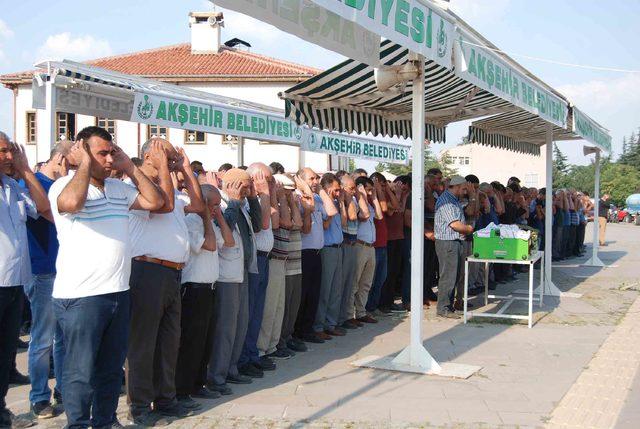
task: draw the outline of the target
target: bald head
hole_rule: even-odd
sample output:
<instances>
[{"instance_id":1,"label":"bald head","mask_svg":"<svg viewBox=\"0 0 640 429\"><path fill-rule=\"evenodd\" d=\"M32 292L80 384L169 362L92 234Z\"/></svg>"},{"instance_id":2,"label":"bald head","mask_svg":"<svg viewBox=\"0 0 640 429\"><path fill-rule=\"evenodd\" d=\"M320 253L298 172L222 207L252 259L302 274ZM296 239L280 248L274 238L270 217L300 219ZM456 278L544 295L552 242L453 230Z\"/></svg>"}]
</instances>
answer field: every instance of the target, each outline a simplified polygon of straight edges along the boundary
<instances>
[{"instance_id":1,"label":"bald head","mask_svg":"<svg viewBox=\"0 0 640 429\"><path fill-rule=\"evenodd\" d=\"M50 153L50 161L55 155L59 154L63 156L67 156L74 144L74 142L65 139L58 142L57 142L53 148Z\"/></svg>"},{"instance_id":2,"label":"bald head","mask_svg":"<svg viewBox=\"0 0 640 429\"><path fill-rule=\"evenodd\" d=\"M272 171L270 167L265 164L260 162L256 162L249 165L246 171L253 178L258 171L262 171L268 181L272 178Z\"/></svg>"}]
</instances>

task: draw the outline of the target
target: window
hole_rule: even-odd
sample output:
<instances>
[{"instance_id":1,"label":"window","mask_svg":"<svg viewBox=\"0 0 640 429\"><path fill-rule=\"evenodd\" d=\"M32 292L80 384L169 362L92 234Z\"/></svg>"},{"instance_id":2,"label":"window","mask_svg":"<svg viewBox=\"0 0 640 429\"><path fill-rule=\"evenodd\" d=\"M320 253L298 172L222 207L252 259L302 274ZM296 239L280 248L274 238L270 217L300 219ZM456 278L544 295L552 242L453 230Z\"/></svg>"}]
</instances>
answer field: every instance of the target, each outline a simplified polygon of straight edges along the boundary
<instances>
[{"instance_id":1,"label":"window","mask_svg":"<svg viewBox=\"0 0 640 429\"><path fill-rule=\"evenodd\" d=\"M26 144L36 144L37 134L37 129L36 112L26 112Z\"/></svg>"},{"instance_id":2,"label":"window","mask_svg":"<svg viewBox=\"0 0 640 429\"><path fill-rule=\"evenodd\" d=\"M157 137L165 139L168 139L168 128L166 127L154 125L149 125L148 128L148 138L152 138Z\"/></svg>"},{"instance_id":3,"label":"window","mask_svg":"<svg viewBox=\"0 0 640 429\"><path fill-rule=\"evenodd\" d=\"M56 119L56 129L57 131L56 135L58 140L68 139L69 140L73 140L75 137L75 115L70 113L58 112Z\"/></svg>"},{"instance_id":4,"label":"window","mask_svg":"<svg viewBox=\"0 0 640 429\"><path fill-rule=\"evenodd\" d=\"M470 163L470 159L469 157L465 157L465 165L469 165Z\"/></svg>"},{"instance_id":5,"label":"window","mask_svg":"<svg viewBox=\"0 0 640 429\"><path fill-rule=\"evenodd\" d=\"M196 131L186 130L185 133L185 144L205 144L206 142L206 135L205 133L200 131Z\"/></svg>"},{"instance_id":6,"label":"window","mask_svg":"<svg viewBox=\"0 0 640 429\"><path fill-rule=\"evenodd\" d=\"M115 140L116 132L116 121L112 119L102 118L96 118L96 125L99 127L103 128L109 132Z\"/></svg>"},{"instance_id":7,"label":"window","mask_svg":"<svg viewBox=\"0 0 640 429\"><path fill-rule=\"evenodd\" d=\"M527 187L534 187L538 186L538 174L536 173L527 173L526 175L525 173L524 185Z\"/></svg>"},{"instance_id":8,"label":"window","mask_svg":"<svg viewBox=\"0 0 640 429\"><path fill-rule=\"evenodd\" d=\"M456 163L457 157L453 156L452 158L451 156L451 163L454 164Z\"/></svg>"}]
</instances>

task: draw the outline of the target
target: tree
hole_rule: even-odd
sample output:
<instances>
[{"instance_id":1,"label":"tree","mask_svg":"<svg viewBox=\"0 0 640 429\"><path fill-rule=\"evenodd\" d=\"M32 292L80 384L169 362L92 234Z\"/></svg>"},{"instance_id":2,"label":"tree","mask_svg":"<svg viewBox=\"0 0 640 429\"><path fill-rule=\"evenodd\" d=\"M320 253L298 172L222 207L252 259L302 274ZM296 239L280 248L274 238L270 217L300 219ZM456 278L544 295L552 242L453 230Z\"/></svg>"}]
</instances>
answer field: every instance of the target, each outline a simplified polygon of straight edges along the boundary
<instances>
[{"instance_id":1,"label":"tree","mask_svg":"<svg viewBox=\"0 0 640 429\"><path fill-rule=\"evenodd\" d=\"M349 158L348 163L348 172L351 173L356 169L356 165L354 160L353 158Z\"/></svg>"},{"instance_id":2,"label":"tree","mask_svg":"<svg viewBox=\"0 0 640 429\"><path fill-rule=\"evenodd\" d=\"M554 144L553 151L553 185L554 189L561 187L569 170L569 166L567 162L567 158L560 150L557 145Z\"/></svg>"},{"instance_id":3,"label":"tree","mask_svg":"<svg viewBox=\"0 0 640 429\"><path fill-rule=\"evenodd\" d=\"M442 171L444 176L450 176L456 173L456 170L452 166L451 158L445 153L439 162L431 151L429 147L425 147L425 153L424 164L425 174L428 169L434 168L438 168ZM386 171L397 176L410 174L412 169L412 161L410 161L408 165L398 164L378 163L375 169L378 172Z\"/></svg>"}]
</instances>

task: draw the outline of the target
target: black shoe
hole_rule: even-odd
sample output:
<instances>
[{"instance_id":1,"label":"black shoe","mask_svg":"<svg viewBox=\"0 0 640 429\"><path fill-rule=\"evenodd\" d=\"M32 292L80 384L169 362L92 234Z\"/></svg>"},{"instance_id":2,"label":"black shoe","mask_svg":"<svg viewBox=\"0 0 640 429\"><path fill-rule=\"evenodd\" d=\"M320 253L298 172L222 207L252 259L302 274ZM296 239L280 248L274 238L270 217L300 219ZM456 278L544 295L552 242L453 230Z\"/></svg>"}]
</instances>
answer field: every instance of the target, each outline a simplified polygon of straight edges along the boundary
<instances>
[{"instance_id":1,"label":"black shoe","mask_svg":"<svg viewBox=\"0 0 640 429\"><path fill-rule=\"evenodd\" d=\"M220 397L221 396L220 392L211 390L208 388L204 386L202 386L196 391L191 395L192 397L206 399L216 399Z\"/></svg>"},{"instance_id":2,"label":"black shoe","mask_svg":"<svg viewBox=\"0 0 640 429\"><path fill-rule=\"evenodd\" d=\"M315 334L305 334L300 337L300 340L311 343L321 344L325 342L324 340L320 338Z\"/></svg>"},{"instance_id":3,"label":"black shoe","mask_svg":"<svg viewBox=\"0 0 640 429\"><path fill-rule=\"evenodd\" d=\"M38 402L31 405L31 411L37 419L49 419L55 417L56 415L54 408L51 405L49 401L41 401L43 402Z\"/></svg>"},{"instance_id":4,"label":"black shoe","mask_svg":"<svg viewBox=\"0 0 640 429\"><path fill-rule=\"evenodd\" d=\"M170 417L182 418L189 417L194 415L194 409L189 409L183 406L179 403L175 403L168 406L161 407L157 407L156 411L163 416Z\"/></svg>"},{"instance_id":5,"label":"black shoe","mask_svg":"<svg viewBox=\"0 0 640 429\"><path fill-rule=\"evenodd\" d=\"M197 410L201 408L202 406L201 404L193 400L193 398L189 395L183 395L185 396L179 395L181 396L176 396L177 402L178 400L178 405L188 410Z\"/></svg>"},{"instance_id":6,"label":"black shoe","mask_svg":"<svg viewBox=\"0 0 640 429\"><path fill-rule=\"evenodd\" d=\"M393 303L390 308L390 311L393 313L406 313L407 311L403 306L399 304Z\"/></svg>"},{"instance_id":7,"label":"black shoe","mask_svg":"<svg viewBox=\"0 0 640 429\"><path fill-rule=\"evenodd\" d=\"M304 342L294 339L290 339L292 340L287 341L286 345L288 349L292 350L295 352L304 352L308 351L308 349Z\"/></svg>"},{"instance_id":8,"label":"black shoe","mask_svg":"<svg viewBox=\"0 0 640 429\"><path fill-rule=\"evenodd\" d=\"M16 370L12 370L9 376L9 384L12 385L26 385L30 384L30 377L26 375L21 374Z\"/></svg>"},{"instance_id":9,"label":"black shoe","mask_svg":"<svg viewBox=\"0 0 640 429\"><path fill-rule=\"evenodd\" d=\"M379 307L377 310L381 313L385 315L391 315L392 313L390 309L391 308L385 307Z\"/></svg>"},{"instance_id":10,"label":"black shoe","mask_svg":"<svg viewBox=\"0 0 640 429\"><path fill-rule=\"evenodd\" d=\"M458 313L450 311L445 310L445 311L441 313L437 313L438 318L439 317L451 319L460 319L461 317L462 316Z\"/></svg>"},{"instance_id":11,"label":"black shoe","mask_svg":"<svg viewBox=\"0 0 640 429\"><path fill-rule=\"evenodd\" d=\"M211 383L208 383L206 387L209 390L213 392L217 392L221 394L222 395L229 395L233 394L233 393L232 389L225 384L221 384L219 385Z\"/></svg>"},{"instance_id":12,"label":"black shoe","mask_svg":"<svg viewBox=\"0 0 640 429\"><path fill-rule=\"evenodd\" d=\"M237 374L239 375L228 375L226 379L226 382L232 384L250 384L252 383L252 379L243 375Z\"/></svg>"},{"instance_id":13,"label":"black shoe","mask_svg":"<svg viewBox=\"0 0 640 429\"><path fill-rule=\"evenodd\" d=\"M17 428L15 429L31 427L37 424L33 421L22 417L18 417L14 415L8 409L4 408L5 409L0 409L0 428Z\"/></svg>"},{"instance_id":14,"label":"black shoe","mask_svg":"<svg viewBox=\"0 0 640 429\"><path fill-rule=\"evenodd\" d=\"M158 427L167 426L170 424L170 420L160 414L159 412L155 411L147 410L134 412L130 410L128 417L134 425L145 427Z\"/></svg>"},{"instance_id":15,"label":"black shoe","mask_svg":"<svg viewBox=\"0 0 640 429\"><path fill-rule=\"evenodd\" d=\"M272 360L265 356L263 356L259 358L259 362L258 363L254 363L254 365L263 371L273 371L276 369L276 365Z\"/></svg>"},{"instance_id":16,"label":"black shoe","mask_svg":"<svg viewBox=\"0 0 640 429\"><path fill-rule=\"evenodd\" d=\"M28 349L29 346L29 342L27 341L23 341L22 339L18 339L17 342L17 349Z\"/></svg>"},{"instance_id":17,"label":"black shoe","mask_svg":"<svg viewBox=\"0 0 640 429\"><path fill-rule=\"evenodd\" d=\"M358 325L350 321L346 321L341 324L341 327L349 330L353 330L358 328Z\"/></svg>"},{"instance_id":18,"label":"black shoe","mask_svg":"<svg viewBox=\"0 0 640 429\"><path fill-rule=\"evenodd\" d=\"M245 376L247 376L253 378L263 378L264 374L263 370L259 368L255 365L250 363L247 363L239 368L239 373Z\"/></svg>"},{"instance_id":19,"label":"black shoe","mask_svg":"<svg viewBox=\"0 0 640 429\"><path fill-rule=\"evenodd\" d=\"M290 358L294 356L285 349L277 349L277 350L265 356L271 359L284 360L290 359Z\"/></svg>"},{"instance_id":20,"label":"black shoe","mask_svg":"<svg viewBox=\"0 0 640 429\"><path fill-rule=\"evenodd\" d=\"M60 391L55 388L54 387L53 396L53 404L52 402L53 407L58 409L61 411L65 410L64 409L64 405L62 395Z\"/></svg>"}]
</instances>

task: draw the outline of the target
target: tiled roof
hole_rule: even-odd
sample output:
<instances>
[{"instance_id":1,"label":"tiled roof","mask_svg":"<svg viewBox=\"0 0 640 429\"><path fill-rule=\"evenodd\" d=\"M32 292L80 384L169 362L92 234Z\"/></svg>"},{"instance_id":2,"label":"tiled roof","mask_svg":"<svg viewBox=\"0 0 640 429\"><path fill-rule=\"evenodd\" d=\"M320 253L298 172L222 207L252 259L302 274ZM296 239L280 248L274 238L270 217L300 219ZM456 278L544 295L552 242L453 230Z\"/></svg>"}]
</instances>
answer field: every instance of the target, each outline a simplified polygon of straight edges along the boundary
<instances>
[{"instance_id":1,"label":"tiled roof","mask_svg":"<svg viewBox=\"0 0 640 429\"><path fill-rule=\"evenodd\" d=\"M86 61L87 64L128 74L136 75L170 81L239 80L284 81L303 80L316 74L321 70L233 48L222 47L219 53L213 54L192 54L190 44L180 44L155 49ZM33 71L22 72L0 75L0 82L6 84L19 83L32 77Z\"/></svg>"}]
</instances>

